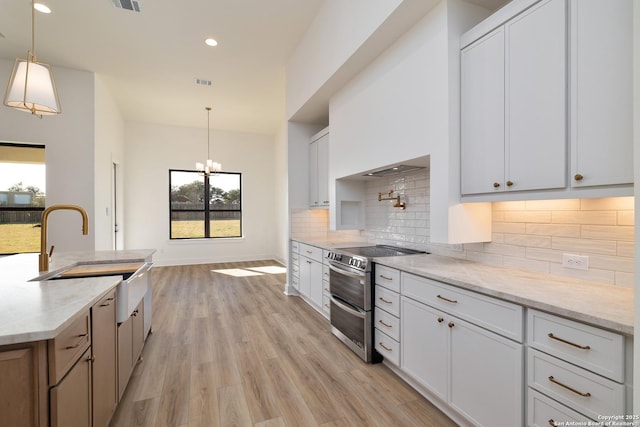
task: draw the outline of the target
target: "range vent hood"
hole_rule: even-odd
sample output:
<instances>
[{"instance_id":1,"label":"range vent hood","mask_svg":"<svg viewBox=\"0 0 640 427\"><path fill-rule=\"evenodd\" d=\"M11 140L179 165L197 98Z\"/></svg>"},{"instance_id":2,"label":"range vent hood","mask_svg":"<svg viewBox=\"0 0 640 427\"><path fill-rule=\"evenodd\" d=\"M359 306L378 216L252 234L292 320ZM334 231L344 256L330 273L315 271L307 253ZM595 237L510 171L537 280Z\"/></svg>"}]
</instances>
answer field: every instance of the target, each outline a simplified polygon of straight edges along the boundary
<instances>
[{"instance_id":1,"label":"range vent hood","mask_svg":"<svg viewBox=\"0 0 640 427\"><path fill-rule=\"evenodd\" d=\"M422 166L406 165L399 165L391 167L375 171L370 172L361 176L370 177L382 177L399 174L402 174L421 169L426 169Z\"/></svg>"}]
</instances>

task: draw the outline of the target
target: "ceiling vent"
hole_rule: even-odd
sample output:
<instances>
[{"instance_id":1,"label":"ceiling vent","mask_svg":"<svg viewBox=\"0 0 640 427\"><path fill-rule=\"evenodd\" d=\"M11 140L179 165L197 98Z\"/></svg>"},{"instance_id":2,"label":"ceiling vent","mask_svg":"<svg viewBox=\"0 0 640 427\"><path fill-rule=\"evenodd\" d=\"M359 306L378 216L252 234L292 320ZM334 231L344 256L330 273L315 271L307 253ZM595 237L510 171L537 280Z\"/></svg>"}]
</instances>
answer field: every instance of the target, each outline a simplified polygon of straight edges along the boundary
<instances>
[{"instance_id":1,"label":"ceiling vent","mask_svg":"<svg viewBox=\"0 0 640 427\"><path fill-rule=\"evenodd\" d=\"M210 80L200 78L196 78L194 82L198 85L208 86L212 86L212 81Z\"/></svg>"},{"instance_id":2,"label":"ceiling vent","mask_svg":"<svg viewBox=\"0 0 640 427\"><path fill-rule=\"evenodd\" d=\"M112 0L113 5L117 8L125 9L131 11L137 12L141 12L140 3L138 0Z\"/></svg>"},{"instance_id":3,"label":"ceiling vent","mask_svg":"<svg viewBox=\"0 0 640 427\"><path fill-rule=\"evenodd\" d=\"M403 165L396 165L398 166L391 167L384 169L367 173L362 176L371 177L382 177L399 174L402 174L421 169L425 169L426 168L421 166Z\"/></svg>"}]
</instances>

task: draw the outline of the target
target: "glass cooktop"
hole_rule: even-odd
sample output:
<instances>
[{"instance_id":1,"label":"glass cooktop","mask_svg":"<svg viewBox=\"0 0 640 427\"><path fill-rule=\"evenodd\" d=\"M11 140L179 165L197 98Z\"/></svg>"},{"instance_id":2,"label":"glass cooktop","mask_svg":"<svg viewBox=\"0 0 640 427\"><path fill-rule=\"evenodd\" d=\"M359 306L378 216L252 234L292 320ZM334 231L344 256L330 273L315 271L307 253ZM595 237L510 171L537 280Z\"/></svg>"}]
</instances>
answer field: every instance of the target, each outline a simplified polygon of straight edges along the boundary
<instances>
[{"instance_id":1,"label":"glass cooktop","mask_svg":"<svg viewBox=\"0 0 640 427\"><path fill-rule=\"evenodd\" d=\"M336 249L339 251L347 253L351 255L359 256L368 258L398 256L416 254L425 253L427 252L403 248L385 245L377 245L375 246L368 246L344 248Z\"/></svg>"}]
</instances>

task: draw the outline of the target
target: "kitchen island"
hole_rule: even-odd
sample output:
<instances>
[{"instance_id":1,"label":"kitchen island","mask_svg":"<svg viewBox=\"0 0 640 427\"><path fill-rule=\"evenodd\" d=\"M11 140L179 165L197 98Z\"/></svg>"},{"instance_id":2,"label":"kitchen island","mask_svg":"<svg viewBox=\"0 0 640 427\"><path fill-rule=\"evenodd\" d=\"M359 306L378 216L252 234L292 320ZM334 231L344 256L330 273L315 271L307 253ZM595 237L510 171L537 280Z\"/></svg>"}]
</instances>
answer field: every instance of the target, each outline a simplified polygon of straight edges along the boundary
<instances>
[{"instance_id":1,"label":"kitchen island","mask_svg":"<svg viewBox=\"0 0 640 427\"><path fill-rule=\"evenodd\" d=\"M0 376L4 379L0 385L0 399L11 409L3 412L3 420L12 425L39 426L76 426L107 425L139 356L148 330L145 326L145 305L147 309L147 322L151 317L151 290L148 273L154 250L71 252L55 254L48 272L38 272L38 254L22 254L0 258ZM56 276L74 267L92 265L102 266L136 262L140 267L125 285L122 274L95 277L61 278ZM135 307L124 320L117 320L120 288L134 289L136 301L127 301L125 292L120 299Z\"/></svg>"}]
</instances>

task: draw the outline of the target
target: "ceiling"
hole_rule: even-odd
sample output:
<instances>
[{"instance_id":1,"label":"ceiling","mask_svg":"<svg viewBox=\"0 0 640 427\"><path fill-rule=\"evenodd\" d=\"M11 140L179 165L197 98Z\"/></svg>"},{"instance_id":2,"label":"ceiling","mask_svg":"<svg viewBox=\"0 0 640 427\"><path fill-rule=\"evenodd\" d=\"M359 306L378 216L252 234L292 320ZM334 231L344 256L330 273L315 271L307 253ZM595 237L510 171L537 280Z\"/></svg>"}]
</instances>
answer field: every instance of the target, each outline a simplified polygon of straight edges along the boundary
<instances>
[{"instance_id":1,"label":"ceiling","mask_svg":"<svg viewBox=\"0 0 640 427\"><path fill-rule=\"evenodd\" d=\"M324 0L139 0L141 13L114 7L111 0L38 0L53 9L51 14L36 13L36 52L38 60L51 64L55 67L64 67L94 72L102 78L116 102L125 120L181 126L206 128L206 106L212 106L211 128L268 134L275 134L284 116L285 90L285 64ZM24 58L31 43L30 0L0 0L0 59ZM467 0L491 9L501 6L506 0ZM204 39L213 36L220 44L216 47L205 46ZM211 80L212 86L196 85L196 79ZM65 94L61 91L60 98L64 110Z\"/></svg>"},{"instance_id":2,"label":"ceiling","mask_svg":"<svg viewBox=\"0 0 640 427\"><path fill-rule=\"evenodd\" d=\"M284 115L285 63L312 20L323 0L192 0L187 1L140 0L141 13L113 7L112 0L40 0L53 10L47 15L36 12L36 52L38 60L54 65L54 77L57 66L95 72L102 77L126 120L194 127L206 127L206 106L212 106L211 128L271 134L275 133ZM0 57L12 60L18 57L24 58L30 46L30 0L0 0ZM204 39L213 36L220 44L216 47L205 46ZM212 86L196 85L195 78L211 80ZM65 94L61 91L60 98L64 110Z\"/></svg>"}]
</instances>

